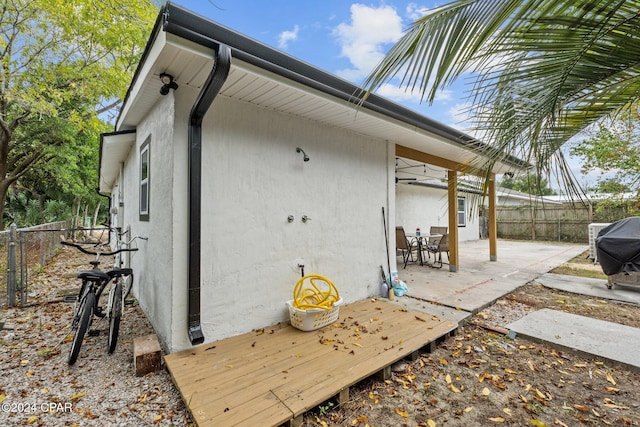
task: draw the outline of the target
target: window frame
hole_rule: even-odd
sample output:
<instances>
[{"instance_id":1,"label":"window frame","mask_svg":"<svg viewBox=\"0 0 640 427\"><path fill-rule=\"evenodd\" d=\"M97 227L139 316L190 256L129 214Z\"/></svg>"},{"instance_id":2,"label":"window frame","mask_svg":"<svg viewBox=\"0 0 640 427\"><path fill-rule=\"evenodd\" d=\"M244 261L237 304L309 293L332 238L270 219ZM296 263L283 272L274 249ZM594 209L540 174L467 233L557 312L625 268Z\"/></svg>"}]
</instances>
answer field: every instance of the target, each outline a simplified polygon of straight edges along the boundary
<instances>
[{"instance_id":1,"label":"window frame","mask_svg":"<svg viewBox=\"0 0 640 427\"><path fill-rule=\"evenodd\" d=\"M466 227L467 211L466 197L462 197L461 196L457 197L457 205L458 227ZM461 201L462 203L462 210L460 209L461 205Z\"/></svg>"},{"instance_id":2,"label":"window frame","mask_svg":"<svg viewBox=\"0 0 640 427\"><path fill-rule=\"evenodd\" d=\"M139 165L140 169L139 182L139 217L140 221L149 221L150 215L150 146L151 136L149 135L140 147L140 161Z\"/></svg>"}]
</instances>

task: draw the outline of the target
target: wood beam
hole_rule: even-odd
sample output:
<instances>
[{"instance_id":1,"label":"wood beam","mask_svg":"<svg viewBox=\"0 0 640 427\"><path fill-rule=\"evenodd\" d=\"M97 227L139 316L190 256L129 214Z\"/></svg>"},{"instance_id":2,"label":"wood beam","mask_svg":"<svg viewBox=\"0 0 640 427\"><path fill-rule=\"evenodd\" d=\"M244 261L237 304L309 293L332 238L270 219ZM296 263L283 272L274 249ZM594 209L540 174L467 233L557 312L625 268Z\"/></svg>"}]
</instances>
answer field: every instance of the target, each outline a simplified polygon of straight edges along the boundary
<instances>
[{"instance_id":1,"label":"wood beam","mask_svg":"<svg viewBox=\"0 0 640 427\"><path fill-rule=\"evenodd\" d=\"M410 148L396 144L396 156L406 158L428 164L463 173L479 176L486 176L486 173L482 170L476 167L470 166L470 165L457 162L437 156L429 154Z\"/></svg>"}]
</instances>

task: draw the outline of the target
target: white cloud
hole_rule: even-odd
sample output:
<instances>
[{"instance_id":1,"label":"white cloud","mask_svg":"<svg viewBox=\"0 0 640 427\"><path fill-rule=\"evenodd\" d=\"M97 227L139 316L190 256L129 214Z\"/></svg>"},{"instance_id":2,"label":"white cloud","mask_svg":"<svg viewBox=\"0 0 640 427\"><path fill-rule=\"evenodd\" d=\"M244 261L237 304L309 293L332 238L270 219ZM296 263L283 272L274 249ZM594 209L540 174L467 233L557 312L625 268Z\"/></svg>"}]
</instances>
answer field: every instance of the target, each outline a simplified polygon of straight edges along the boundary
<instances>
[{"instance_id":1,"label":"white cloud","mask_svg":"<svg viewBox=\"0 0 640 427\"><path fill-rule=\"evenodd\" d=\"M286 49L287 48L290 41L294 41L297 40L299 31L299 26L295 25L292 31L283 31L279 36L278 46L282 49Z\"/></svg>"},{"instance_id":2,"label":"white cloud","mask_svg":"<svg viewBox=\"0 0 640 427\"><path fill-rule=\"evenodd\" d=\"M384 55L384 46L396 42L402 35L402 20L393 7L384 5L376 8L360 4L352 4L351 9L351 23L340 23L334 30L333 34L341 46L341 55L348 58L353 68L338 71L339 75L354 82L367 76Z\"/></svg>"},{"instance_id":3,"label":"white cloud","mask_svg":"<svg viewBox=\"0 0 640 427\"><path fill-rule=\"evenodd\" d=\"M407 17L413 21L414 21L422 17L428 13L430 9L426 6L422 6L412 2L407 5L405 9Z\"/></svg>"}]
</instances>

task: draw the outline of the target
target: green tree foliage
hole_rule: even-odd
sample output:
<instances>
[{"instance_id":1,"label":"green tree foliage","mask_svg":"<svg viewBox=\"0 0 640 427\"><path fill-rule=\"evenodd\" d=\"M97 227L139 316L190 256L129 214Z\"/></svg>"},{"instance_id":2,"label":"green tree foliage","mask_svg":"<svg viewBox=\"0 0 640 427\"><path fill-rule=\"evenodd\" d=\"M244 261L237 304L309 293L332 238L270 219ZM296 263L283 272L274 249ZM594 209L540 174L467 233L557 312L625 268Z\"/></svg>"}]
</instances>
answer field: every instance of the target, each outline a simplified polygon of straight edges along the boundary
<instances>
[{"instance_id":1,"label":"green tree foliage","mask_svg":"<svg viewBox=\"0 0 640 427\"><path fill-rule=\"evenodd\" d=\"M595 135L572 146L570 152L574 156L579 157L582 161L582 172L586 173L600 170L603 174L612 173L615 177L600 180L596 188L599 192L608 193L619 193L627 191L640 191L640 119L638 111L634 109L626 114L599 124L598 129Z\"/></svg>"},{"instance_id":2,"label":"green tree foliage","mask_svg":"<svg viewBox=\"0 0 640 427\"><path fill-rule=\"evenodd\" d=\"M24 188L30 187L31 192L70 193L78 197L86 196L97 183L94 171L97 167L97 139L100 132L107 128L99 116L106 114L120 103L123 98L157 12L157 7L152 0L106 0L102 1L80 0L5 0L0 7L0 216L2 218L9 188L24 177Z\"/></svg>"},{"instance_id":3,"label":"green tree foliage","mask_svg":"<svg viewBox=\"0 0 640 427\"><path fill-rule=\"evenodd\" d=\"M528 194L540 196L547 196L556 194L554 190L549 187L548 179L542 178L536 174L529 173L524 175L517 175L513 177L509 177L505 176L499 184L502 187Z\"/></svg>"},{"instance_id":4,"label":"green tree foliage","mask_svg":"<svg viewBox=\"0 0 640 427\"><path fill-rule=\"evenodd\" d=\"M373 71L365 84L369 92L396 78L400 78L400 85L411 91L416 90L431 103L439 90L446 87L462 75L471 75L474 81L470 96L470 122L479 137L498 150L485 152L489 157L488 168L506 153L517 156L536 165L540 172L554 172L566 185L566 192L581 193L559 148L572 137L611 114L629 109L640 97L640 0L457 0L430 11L412 25Z\"/></svg>"}]
</instances>

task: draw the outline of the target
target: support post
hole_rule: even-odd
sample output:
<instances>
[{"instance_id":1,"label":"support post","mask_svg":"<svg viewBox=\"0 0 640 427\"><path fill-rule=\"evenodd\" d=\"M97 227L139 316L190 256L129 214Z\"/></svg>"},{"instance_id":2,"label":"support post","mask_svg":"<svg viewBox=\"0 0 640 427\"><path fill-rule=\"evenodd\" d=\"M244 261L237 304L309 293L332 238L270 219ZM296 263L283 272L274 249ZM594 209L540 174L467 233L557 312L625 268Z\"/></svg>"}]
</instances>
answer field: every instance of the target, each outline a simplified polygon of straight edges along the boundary
<instances>
[{"instance_id":1,"label":"support post","mask_svg":"<svg viewBox=\"0 0 640 427\"><path fill-rule=\"evenodd\" d=\"M8 248L7 284L7 301L9 307L14 307L16 302L16 243L17 227L15 223L10 224L10 238Z\"/></svg>"},{"instance_id":2,"label":"support post","mask_svg":"<svg viewBox=\"0 0 640 427\"><path fill-rule=\"evenodd\" d=\"M450 272L457 272L459 268L459 251L458 220L458 202L457 197L458 193L457 188L457 171L453 170L448 170L448 211L449 256L449 268Z\"/></svg>"},{"instance_id":3,"label":"support post","mask_svg":"<svg viewBox=\"0 0 640 427\"><path fill-rule=\"evenodd\" d=\"M488 228L490 248L490 261L497 261L497 211L496 184L495 180L496 178L495 173L492 173L489 180L488 199L489 206L488 217Z\"/></svg>"}]
</instances>

